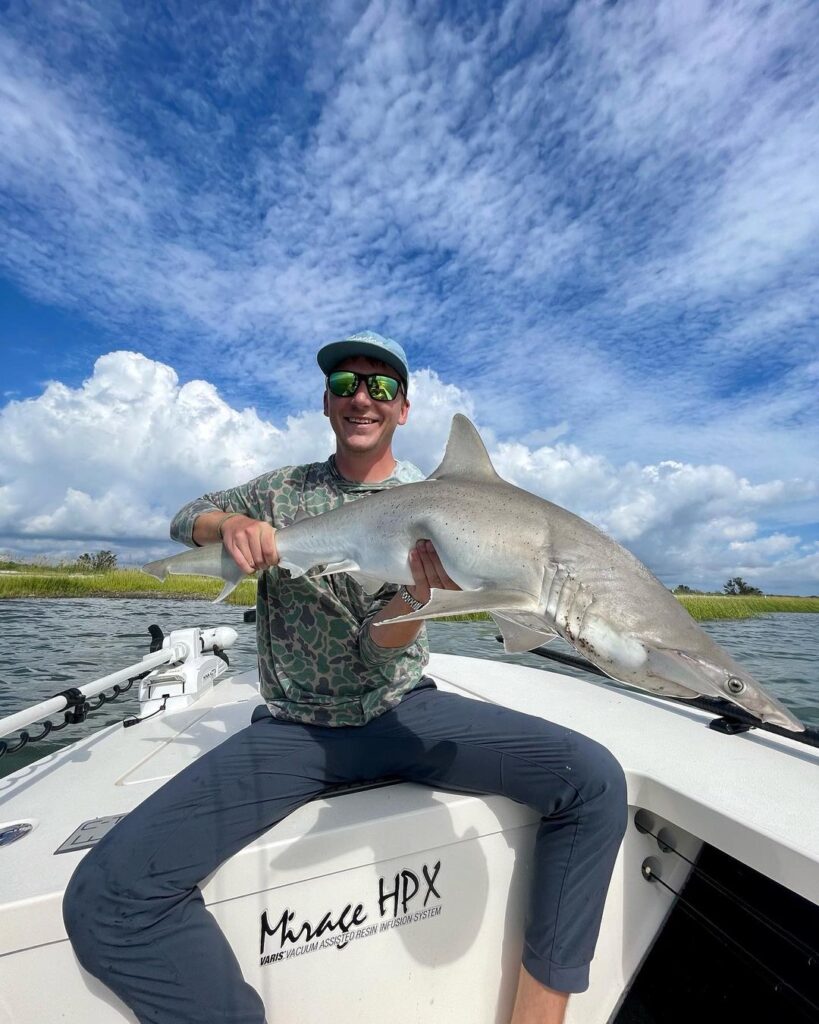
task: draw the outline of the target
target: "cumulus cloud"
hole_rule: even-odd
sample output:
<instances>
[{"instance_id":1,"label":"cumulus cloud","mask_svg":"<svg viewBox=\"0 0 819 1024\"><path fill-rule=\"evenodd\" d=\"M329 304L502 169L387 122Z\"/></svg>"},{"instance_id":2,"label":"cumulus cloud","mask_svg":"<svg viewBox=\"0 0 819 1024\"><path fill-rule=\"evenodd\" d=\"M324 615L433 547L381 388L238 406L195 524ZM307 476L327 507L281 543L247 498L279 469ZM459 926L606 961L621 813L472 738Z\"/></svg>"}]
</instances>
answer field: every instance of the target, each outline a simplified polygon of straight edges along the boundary
<instances>
[{"instance_id":1,"label":"cumulus cloud","mask_svg":"<svg viewBox=\"0 0 819 1024\"><path fill-rule=\"evenodd\" d=\"M817 494L816 484L797 480L772 480L754 485L724 465L692 465L673 461L641 466L631 462L618 466L603 458L567 444L529 448L522 444L502 444L495 452L495 465L505 478L579 514L626 545L668 583L712 587L738 564L769 567L802 549L799 537L780 534L762 535L761 523L788 503L798 503Z\"/></svg>"},{"instance_id":2,"label":"cumulus cloud","mask_svg":"<svg viewBox=\"0 0 819 1024\"><path fill-rule=\"evenodd\" d=\"M284 417L280 427L260 417L253 408L233 409L211 384L201 379L182 384L173 368L134 352L119 351L98 358L92 375L77 389L52 381L37 399L9 403L0 413L0 542L11 549L44 551L49 541L52 550L64 550L66 541L76 541L73 549L95 543L127 547L158 543L167 537L169 518L182 503L207 491L233 486L277 466L325 459L335 447L328 421L318 409ZM428 370L414 375L412 396L419 409L400 441L401 455L431 469L443 450L451 417L455 411L472 412L469 397Z\"/></svg>"},{"instance_id":3,"label":"cumulus cloud","mask_svg":"<svg viewBox=\"0 0 819 1024\"><path fill-rule=\"evenodd\" d=\"M209 382L199 379L182 384L173 368L136 352L118 351L99 358L90 377L75 389L54 381L36 399L9 403L0 413L0 545L16 553L68 556L99 547L113 548L127 561L139 561L168 552L167 531L171 515L186 501L205 492L235 485L276 466L325 459L334 446L328 422L319 409L284 417L278 426L249 408L234 409ZM815 546L802 544L799 535L763 530L764 518L790 501L798 502L816 491L813 485L778 479L752 483L727 467L666 461L655 465L617 464L570 443L541 444L499 440L482 422L472 395L428 369L412 377L410 422L396 436L396 453L430 473L442 456L452 415L461 411L477 422L497 470L504 478L590 520L628 546L670 584L713 585L738 572L782 586L809 587L817 556Z\"/></svg>"}]
</instances>

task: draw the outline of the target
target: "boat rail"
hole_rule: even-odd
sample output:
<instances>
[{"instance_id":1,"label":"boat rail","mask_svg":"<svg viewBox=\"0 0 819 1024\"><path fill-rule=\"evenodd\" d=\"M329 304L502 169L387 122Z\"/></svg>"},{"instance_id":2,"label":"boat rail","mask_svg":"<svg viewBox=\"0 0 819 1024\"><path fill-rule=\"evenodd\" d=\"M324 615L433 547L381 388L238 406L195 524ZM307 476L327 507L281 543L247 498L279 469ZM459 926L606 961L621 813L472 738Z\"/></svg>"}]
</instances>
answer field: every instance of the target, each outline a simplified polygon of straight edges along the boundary
<instances>
[{"instance_id":1,"label":"boat rail","mask_svg":"<svg viewBox=\"0 0 819 1024\"><path fill-rule=\"evenodd\" d=\"M703 696L687 699L652 693L658 699L685 706L692 706L711 713L715 716L709 723L709 728L731 735L758 729L799 742L806 745L819 748L819 728L807 725L803 732L795 732L771 723L763 722L742 708L726 700ZM627 692L643 692L609 676L595 665L581 657L541 646L527 653L600 676L611 685ZM495 639L502 644L504 638L498 634Z\"/></svg>"}]
</instances>

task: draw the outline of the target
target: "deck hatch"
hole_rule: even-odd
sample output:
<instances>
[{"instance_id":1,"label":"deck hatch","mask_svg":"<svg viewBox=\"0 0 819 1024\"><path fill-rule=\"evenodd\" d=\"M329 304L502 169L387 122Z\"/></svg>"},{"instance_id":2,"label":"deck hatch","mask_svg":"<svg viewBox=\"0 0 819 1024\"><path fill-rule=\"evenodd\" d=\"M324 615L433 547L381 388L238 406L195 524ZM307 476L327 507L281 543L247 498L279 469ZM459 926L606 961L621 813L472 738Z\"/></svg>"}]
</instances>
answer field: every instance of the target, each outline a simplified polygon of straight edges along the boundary
<instances>
[{"instance_id":1,"label":"deck hatch","mask_svg":"<svg viewBox=\"0 0 819 1024\"><path fill-rule=\"evenodd\" d=\"M92 819L82 823L53 853L58 854L88 849L93 846L111 830L115 824L124 818L125 814L121 814Z\"/></svg>"}]
</instances>

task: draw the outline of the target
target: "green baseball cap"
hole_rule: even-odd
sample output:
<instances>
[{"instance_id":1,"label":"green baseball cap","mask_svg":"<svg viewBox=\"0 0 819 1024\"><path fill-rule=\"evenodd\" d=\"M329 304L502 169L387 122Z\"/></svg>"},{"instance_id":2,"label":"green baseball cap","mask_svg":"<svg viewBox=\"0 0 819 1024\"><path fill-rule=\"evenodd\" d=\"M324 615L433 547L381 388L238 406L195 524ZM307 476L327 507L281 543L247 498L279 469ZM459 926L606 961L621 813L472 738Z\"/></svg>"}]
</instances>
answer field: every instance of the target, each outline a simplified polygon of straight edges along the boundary
<instances>
[{"instance_id":1,"label":"green baseball cap","mask_svg":"<svg viewBox=\"0 0 819 1024\"><path fill-rule=\"evenodd\" d=\"M365 330L356 333L345 339L326 344L317 352L317 362L325 376L329 375L341 362L348 358L359 355L382 361L393 368L401 377L406 392L408 388L409 369L406 355L403 349L396 341L369 330Z\"/></svg>"}]
</instances>

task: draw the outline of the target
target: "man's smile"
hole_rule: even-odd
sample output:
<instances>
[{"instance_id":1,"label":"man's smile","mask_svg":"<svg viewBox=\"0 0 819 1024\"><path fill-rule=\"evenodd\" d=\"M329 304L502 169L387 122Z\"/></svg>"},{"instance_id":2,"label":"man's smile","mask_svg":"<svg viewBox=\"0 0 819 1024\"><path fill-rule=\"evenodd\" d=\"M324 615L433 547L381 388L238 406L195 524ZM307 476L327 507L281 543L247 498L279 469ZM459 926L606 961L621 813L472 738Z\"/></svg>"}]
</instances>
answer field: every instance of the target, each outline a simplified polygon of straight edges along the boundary
<instances>
[{"instance_id":1,"label":"man's smile","mask_svg":"<svg viewBox=\"0 0 819 1024\"><path fill-rule=\"evenodd\" d=\"M340 362L328 376L324 397L324 414L328 416L336 437L340 471L351 479L361 479L360 474L368 474L375 463L380 466L373 478L385 479L393 469L394 461L390 448L393 434L397 426L406 421L409 405L405 392L392 373L390 366L363 355L354 355ZM385 387L384 394L396 390L393 398L374 399L369 391L370 383L375 384L381 373L386 378L391 377L391 387ZM337 394L330 386L330 377L345 377L333 383L345 385L344 390L349 391L354 379L355 389L352 394ZM362 460L368 464L361 467Z\"/></svg>"}]
</instances>

